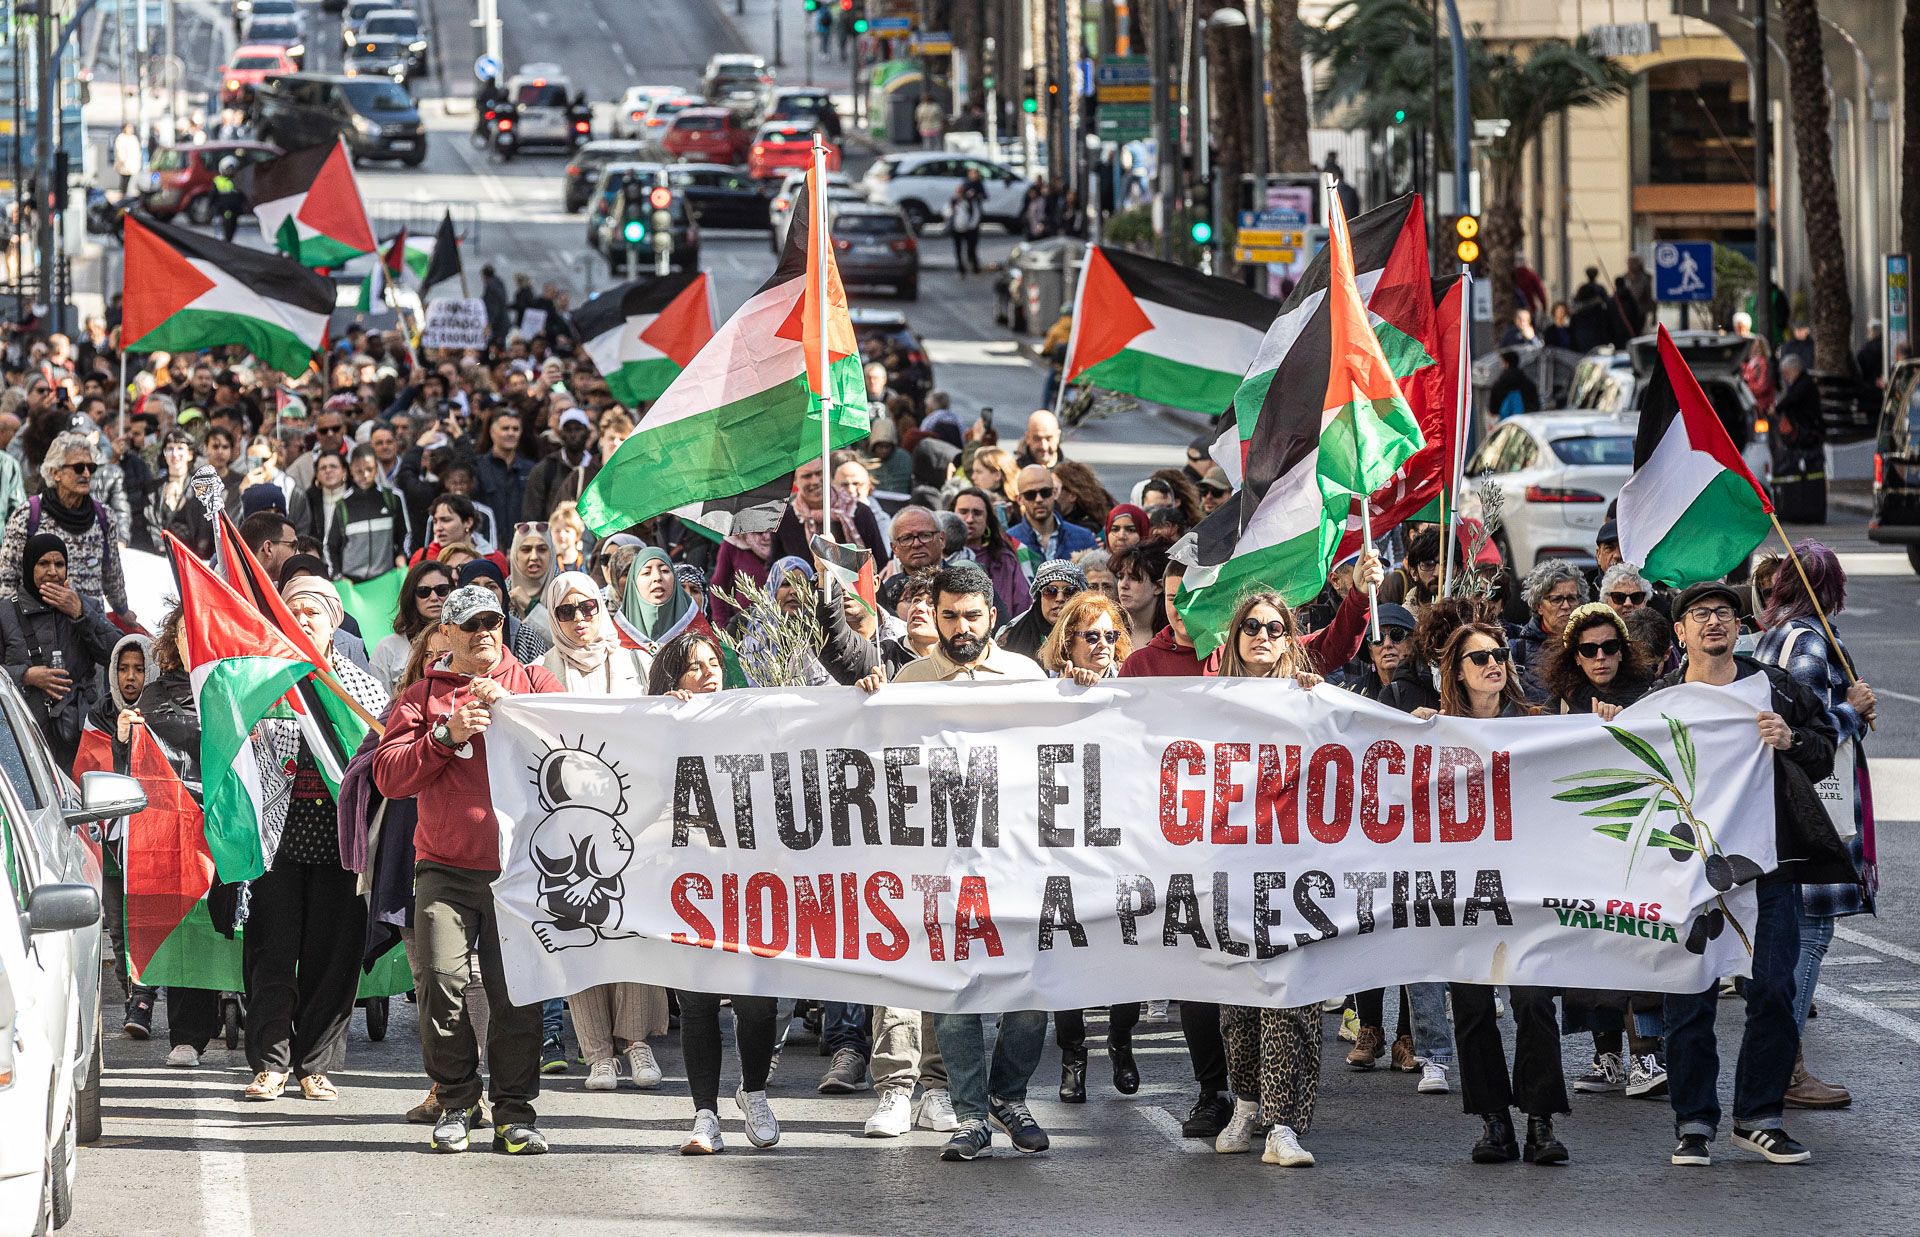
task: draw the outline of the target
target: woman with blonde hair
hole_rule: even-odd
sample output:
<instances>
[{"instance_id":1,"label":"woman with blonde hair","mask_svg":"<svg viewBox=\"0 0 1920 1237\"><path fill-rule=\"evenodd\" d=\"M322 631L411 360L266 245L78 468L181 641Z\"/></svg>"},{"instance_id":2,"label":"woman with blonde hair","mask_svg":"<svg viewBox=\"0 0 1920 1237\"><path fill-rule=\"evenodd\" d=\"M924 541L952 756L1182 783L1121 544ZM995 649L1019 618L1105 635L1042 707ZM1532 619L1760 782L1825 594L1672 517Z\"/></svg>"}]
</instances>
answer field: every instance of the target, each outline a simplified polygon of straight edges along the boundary
<instances>
[{"instance_id":1,"label":"woman with blonde hair","mask_svg":"<svg viewBox=\"0 0 1920 1237\"><path fill-rule=\"evenodd\" d=\"M556 573L563 571L585 571L588 560L586 527L574 500L565 500L555 506L548 520L549 535L553 550L553 569Z\"/></svg>"}]
</instances>

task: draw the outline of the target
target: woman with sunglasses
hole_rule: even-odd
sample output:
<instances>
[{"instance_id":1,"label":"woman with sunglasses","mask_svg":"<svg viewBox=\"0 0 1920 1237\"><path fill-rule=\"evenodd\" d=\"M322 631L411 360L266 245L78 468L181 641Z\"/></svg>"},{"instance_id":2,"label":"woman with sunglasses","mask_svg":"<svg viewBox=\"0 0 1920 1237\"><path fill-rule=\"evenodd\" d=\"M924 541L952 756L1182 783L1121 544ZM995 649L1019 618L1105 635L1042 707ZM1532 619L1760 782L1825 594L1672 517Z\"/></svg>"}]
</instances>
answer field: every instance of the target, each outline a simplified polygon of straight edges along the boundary
<instances>
[{"instance_id":1,"label":"woman with sunglasses","mask_svg":"<svg viewBox=\"0 0 1920 1237\"><path fill-rule=\"evenodd\" d=\"M1132 651L1123 613L1114 601L1094 591L1082 591L1068 600L1037 658L1050 677L1067 678L1083 686L1118 677L1120 665ZM1055 1011L1055 1038L1063 1056L1059 1097L1065 1103L1085 1103L1087 1056L1084 1009ZM1107 1044L1115 1090L1127 1096L1136 1093L1141 1082L1130 1039L1140 1017L1141 1004L1130 1002L1111 1005Z\"/></svg>"},{"instance_id":2,"label":"woman with sunglasses","mask_svg":"<svg viewBox=\"0 0 1920 1237\"><path fill-rule=\"evenodd\" d=\"M1593 602L1577 607L1561 632L1541 653L1539 675L1550 696L1549 711L1566 714L1604 711L1608 717L1645 696L1657 674L1640 644L1634 640L1621 614L1604 602ZM1594 1094L1623 1092L1634 1097L1661 1095L1666 1089L1666 1073L1662 1062L1663 998L1657 994L1567 988L1562 997L1566 1028L1592 1032L1594 1047L1591 1069L1572 1083L1573 1091ZM1619 563L1606 574L1617 592L1622 585L1616 574L1622 570L1638 584L1634 569Z\"/></svg>"},{"instance_id":3,"label":"woman with sunglasses","mask_svg":"<svg viewBox=\"0 0 1920 1237\"><path fill-rule=\"evenodd\" d=\"M696 1110L692 1129L680 1149L683 1155L712 1155L725 1149L717 1111L723 1049L719 1010L724 1000L733 1011L741 1081L734 1097L751 1144L765 1148L778 1142L781 1129L767 1099L766 1087L775 1049L777 1001L774 997L713 994L680 990L681 1041L690 1094ZM650 667L650 694L671 696L681 702L723 690L724 670L721 650L710 634L686 631L663 646Z\"/></svg>"},{"instance_id":4,"label":"woman with sunglasses","mask_svg":"<svg viewBox=\"0 0 1920 1237\"><path fill-rule=\"evenodd\" d=\"M376 644L370 655L370 664L375 676L389 691L394 690L406 667L415 639L422 630L438 625L445 600L454 587L452 571L442 562L427 559L411 567L402 583L392 632Z\"/></svg>"},{"instance_id":5,"label":"woman with sunglasses","mask_svg":"<svg viewBox=\"0 0 1920 1237\"><path fill-rule=\"evenodd\" d=\"M552 619L553 646L539 663L572 694L631 696L646 695L651 659L639 650L624 648L590 576L570 570L556 575L546 585L542 600ZM641 1090L657 1086L663 1075L646 1040L666 1034L668 1009L666 989L654 985L616 983L599 985L568 997L581 1056L588 1062L587 1091L617 1090L619 1053L625 1054L630 1080Z\"/></svg>"},{"instance_id":6,"label":"woman with sunglasses","mask_svg":"<svg viewBox=\"0 0 1920 1237\"><path fill-rule=\"evenodd\" d=\"M19 596L24 584L23 553L31 533L50 532L65 542L70 587L82 595L99 601L115 614L130 618L125 578L113 515L92 494L95 474L101 457L89 435L65 430L54 437L37 469L44 488L32 499L15 507L7 520L4 538L0 540L0 595ZM199 529L208 529L204 516L197 516Z\"/></svg>"},{"instance_id":7,"label":"woman with sunglasses","mask_svg":"<svg viewBox=\"0 0 1920 1237\"><path fill-rule=\"evenodd\" d=\"M999 647L1031 658L1036 657L1053 630L1069 598L1087 590L1086 579L1077 566L1066 560L1051 560L1042 564L1035 574L1031 584L1032 604L1001 629L995 638Z\"/></svg>"},{"instance_id":8,"label":"woman with sunglasses","mask_svg":"<svg viewBox=\"0 0 1920 1237\"><path fill-rule=\"evenodd\" d=\"M1517 1102L1528 1115L1524 1157L1529 1164L1566 1163L1568 1151L1555 1135L1552 1117L1569 1112L1552 988L1517 985L1508 987L1516 1034L1511 1076L1496 1016L1495 991L1492 985L1454 983L1450 984L1464 1110L1483 1119L1483 1132L1471 1150L1475 1163L1500 1163L1522 1158L1510 1111ZM1478 719L1527 717L1538 713L1527 701L1503 629L1488 623L1468 622L1456 630L1441 653L1439 709L1416 709L1415 717L1445 716Z\"/></svg>"},{"instance_id":9,"label":"woman with sunglasses","mask_svg":"<svg viewBox=\"0 0 1920 1237\"><path fill-rule=\"evenodd\" d=\"M1316 1102L1322 1040L1321 1008L1317 1003L1276 1009L1221 1004L1219 1016L1231 1087L1236 1097L1231 1116L1215 1140L1215 1152L1230 1154L1249 1152L1258 1126L1269 1126L1261 1160L1281 1166L1312 1166L1315 1157L1300 1145L1298 1136L1309 1131ZM1292 679L1305 689L1321 683L1308 651L1301 645L1294 612L1278 594L1256 591L1242 598L1228 626L1228 641L1221 649L1220 677Z\"/></svg>"}]
</instances>

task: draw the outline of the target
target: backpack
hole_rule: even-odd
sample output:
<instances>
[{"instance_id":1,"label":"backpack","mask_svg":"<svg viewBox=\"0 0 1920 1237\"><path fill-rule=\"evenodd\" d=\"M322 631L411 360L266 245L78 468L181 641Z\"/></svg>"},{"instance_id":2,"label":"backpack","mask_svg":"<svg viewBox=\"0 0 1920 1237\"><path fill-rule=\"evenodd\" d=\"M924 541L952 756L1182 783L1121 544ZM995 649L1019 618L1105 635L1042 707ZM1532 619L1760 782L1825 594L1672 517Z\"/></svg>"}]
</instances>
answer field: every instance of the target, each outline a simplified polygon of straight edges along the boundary
<instances>
[{"instance_id":1,"label":"backpack","mask_svg":"<svg viewBox=\"0 0 1920 1237\"><path fill-rule=\"evenodd\" d=\"M105 507L97 500L90 499L95 512L97 522L108 545L114 544L116 540L112 517ZM28 514L25 529L26 536L30 538L36 534L41 523L42 496L36 495L27 501Z\"/></svg>"}]
</instances>

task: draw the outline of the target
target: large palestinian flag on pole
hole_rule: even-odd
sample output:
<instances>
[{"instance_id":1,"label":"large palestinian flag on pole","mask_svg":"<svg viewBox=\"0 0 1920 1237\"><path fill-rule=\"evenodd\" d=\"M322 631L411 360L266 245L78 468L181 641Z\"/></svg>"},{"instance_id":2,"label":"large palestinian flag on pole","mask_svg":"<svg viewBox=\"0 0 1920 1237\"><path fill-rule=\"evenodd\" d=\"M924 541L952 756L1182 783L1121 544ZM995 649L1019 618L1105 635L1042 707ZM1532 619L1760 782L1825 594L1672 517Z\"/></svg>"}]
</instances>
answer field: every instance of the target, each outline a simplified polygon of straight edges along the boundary
<instances>
[{"instance_id":1,"label":"large palestinian flag on pole","mask_svg":"<svg viewBox=\"0 0 1920 1237\"><path fill-rule=\"evenodd\" d=\"M1747 559L1773 528L1773 506L1735 447L1727 431L1663 326L1657 340L1659 362L1642 397L1635 447L1635 471L1620 492L1616 513L1622 555L1649 580L1678 587L1720 578Z\"/></svg>"},{"instance_id":2,"label":"large palestinian flag on pole","mask_svg":"<svg viewBox=\"0 0 1920 1237\"><path fill-rule=\"evenodd\" d=\"M574 314L574 323L587 351L617 401L631 409L659 398L716 334L712 282L705 272L692 271L618 285L591 299Z\"/></svg>"},{"instance_id":3,"label":"large palestinian flag on pole","mask_svg":"<svg viewBox=\"0 0 1920 1237\"><path fill-rule=\"evenodd\" d=\"M241 186L252 204L264 237L273 247L307 267L334 267L377 249L375 233L357 184L344 138L330 143L296 150L243 170Z\"/></svg>"},{"instance_id":4,"label":"large palestinian flag on pole","mask_svg":"<svg viewBox=\"0 0 1920 1237\"><path fill-rule=\"evenodd\" d=\"M1197 565L1186 574L1177 605L1196 647L1204 657L1222 642L1232 610L1245 592L1269 588L1296 605L1311 599L1323 586L1355 499L1364 500L1385 484L1423 445L1419 423L1400 389L1399 376L1434 363L1411 320L1369 319L1369 295L1379 297L1382 285L1407 297L1394 311L1431 317L1432 299L1417 195L1405 197L1361 216L1350 230L1335 195L1329 195L1329 241L1274 322L1234 402L1242 439L1245 475L1239 510L1224 505L1197 530ZM1356 255L1373 277L1364 289L1356 276Z\"/></svg>"},{"instance_id":5,"label":"large palestinian flag on pole","mask_svg":"<svg viewBox=\"0 0 1920 1237\"><path fill-rule=\"evenodd\" d=\"M775 273L705 345L653 405L635 431L589 485L580 501L580 515L597 534L606 535L668 511L702 524L709 505L726 505L758 487L776 485L799 465L822 454L821 420L828 417L831 447L845 446L865 436L870 426L862 367L843 287L814 204L821 199L811 170ZM826 373L819 372L822 335L827 353Z\"/></svg>"},{"instance_id":6,"label":"large palestinian flag on pole","mask_svg":"<svg viewBox=\"0 0 1920 1237\"><path fill-rule=\"evenodd\" d=\"M252 880L264 871L259 812L264 797L249 732L290 689L321 668L171 534L165 534L175 573L186 665L192 683L201 729L201 760L207 844L222 881Z\"/></svg>"},{"instance_id":7,"label":"large palestinian flag on pole","mask_svg":"<svg viewBox=\"0 0 1920 1237\"><path fill-rule=\"evenodd\" d=\"M129 352L192 352L219 345L240 344L269 366L287 374L302 374L322 349L335 295L331 281L282 257L220 241L133 214L125 220L123 278L123 339Z\"/></svg>"},{"instance_id":8,"label":"large palestinian flag on pole","mask_svg":"<svg viewBox=\"0 0 1920 1237\"><path fill-rule=\"evenodd\" d=\"M1090 246L1075 297L1072 330L1063 380L1130 394L1152 402L1212 415L1229 406L1259 351L1261 340L1282 306L1238 283L1118 249Z\"/></svg>"}]
</instances>

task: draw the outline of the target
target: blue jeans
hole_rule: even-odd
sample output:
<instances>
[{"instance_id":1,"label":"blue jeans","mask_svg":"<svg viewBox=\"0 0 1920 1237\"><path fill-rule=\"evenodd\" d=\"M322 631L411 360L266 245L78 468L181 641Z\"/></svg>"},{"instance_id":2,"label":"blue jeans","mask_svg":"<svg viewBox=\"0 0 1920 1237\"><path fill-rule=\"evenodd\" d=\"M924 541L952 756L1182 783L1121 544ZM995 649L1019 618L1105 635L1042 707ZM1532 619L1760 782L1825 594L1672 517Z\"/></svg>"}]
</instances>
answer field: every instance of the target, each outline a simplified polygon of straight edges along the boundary
<instances>
[{"instance_id":1,"label":"blue jeans","mask_svg":"<svg viewBox=\"0 0 1920 1237\"><path fill-rule=\"evenodd\" d=\"M541 1006L543 1040L561 1040L564 1023L564 997L544 1001Z\"/></svg>"},{"instance_id":2,"label":"blue jeans","mask_svg":"<svg viewBox=\"0 0 1920 1237\"><path fill-rule=\"evenodd\" d=\"M1446 1010L1447 985L1440 982L1407 984L1408 1001L1413 1020L1414 1053L1439 1067L1451 1068L1454 1060L1454 1041Z\"/></svg>"},{"instance_id":3,"label":"blue jeans","mask_svg":"<svg viewBox=\"0 0 1920 1237\"><path fill-rule=\"evenodd\" d=\"M1799 889L1792 882L1776 881L1758 886L1758 916L1750 931L1753 941L1752 976L1745 984L1745 1025L1734 1078L1733 1121L1737 1129L1782 1128L1783 1098L1794 1068L1800 1038L1793 1020L1795 971L1799 956ZM1713 1138L1721 1116L1717 1093L1719 1062L1714 1025L1719 1000L1717 983L1698 993L1667 995L1665 1002L1666 1043L1669 1092L1678 1134L1698 1133Z\"/></svg>"},{"instance_id":4,"label":"blue jeans","mask_svg":"<svg viewBox=\"0 0 1920 1237\"><path fill-rule=\"evenodd\" d=\"M822 1014L822 1035L829 1055L848 1048L858 1051L863 1059L871 1056L871 1044L869 1028L871 1011L868 1005L837 1002L824 1002Z\"/></svg>"},{"instance_id":5,"label":"blue jeans","mask_svg":"<svg viewBox=\"0 0 1920 1237\"><path fill-rule=\"evenodd\" d=\"M1046 1037L1048 1014L1044 1011L1025 1010L999 1014L999 1032L989 1064L985 1042L984 1020L989 1014L934 1014L935 1031L948 1072L951 1098L960 1121L986 1119L989 1099L1025 1102L1028 1082L1039 1062Z\"/></svg>"},{"instance_id":6,"label":"blue jeans","mask_svg":"<svg viewBox=\"0 0 1920 1237\"><path fill-rule=\"evenodd\" d=\"M1796 966L1796 983L1793 1010L1796 1027L1803 1033L1824 959L1835 935L1836 916L1811 916L1806 913L1803 899L1796 897L1795 902L1799 927L1799 953Z\"/></svg>"}]
</instances>

